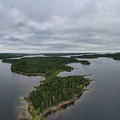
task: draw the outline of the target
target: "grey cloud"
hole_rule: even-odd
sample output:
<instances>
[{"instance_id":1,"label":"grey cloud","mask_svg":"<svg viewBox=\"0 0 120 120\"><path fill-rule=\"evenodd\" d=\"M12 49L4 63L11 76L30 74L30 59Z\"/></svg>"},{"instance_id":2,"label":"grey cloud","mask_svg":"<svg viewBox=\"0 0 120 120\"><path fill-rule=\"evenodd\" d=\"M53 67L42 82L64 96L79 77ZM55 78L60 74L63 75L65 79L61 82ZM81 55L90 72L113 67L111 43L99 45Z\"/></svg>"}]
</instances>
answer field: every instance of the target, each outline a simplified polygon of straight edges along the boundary
<instances>
[{"instance_id":1,"label":"grey cloud","mask_svg":"<svg viewBox=\"0 0 120 120\"><path fill-rule=\"evenodd\" d=\"M1 0L0 3L0 52L58 52L69 52L102 51L119 51L120 47L120 32L119 34L120 28L120 13L119 15L120 7L120 0L103 0L99 1L95 0L83 0L85 1L79 0L50 0L52 1L46 0L22 0L18 1L14 0Z\"/></svg>"}]
</instances>

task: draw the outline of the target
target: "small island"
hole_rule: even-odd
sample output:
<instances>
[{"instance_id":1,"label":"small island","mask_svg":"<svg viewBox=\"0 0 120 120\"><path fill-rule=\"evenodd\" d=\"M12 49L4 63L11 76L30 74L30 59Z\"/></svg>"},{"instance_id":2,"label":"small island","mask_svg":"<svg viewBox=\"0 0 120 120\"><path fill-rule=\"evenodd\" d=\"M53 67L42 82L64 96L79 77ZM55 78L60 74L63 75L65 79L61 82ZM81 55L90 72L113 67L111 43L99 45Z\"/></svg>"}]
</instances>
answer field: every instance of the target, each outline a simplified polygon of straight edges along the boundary
<instances>
[{"instance_id":1,"label":"small island","mask_svg":"<svg viewBox=\"0 0 120 120\"><path fill-rule=\"evenodd\" d=\"M91 63L89 61L85 60L80 60L80 63L84 65L90 65Z\"/></svg>"},{"instance_id":2,"label":"small island","mask_svg":"<svg viewBox=\"0 0 120 120\"><path fill-rule=\"evenodd\" d=\"M84 87L85 86L87 85L92 81L87 78L84 78L84 76L77 75L62 77L57 76L58 73L62 71L69 71L73 70L73 68L69 66L65 66L70 63L75 63L75 62L83 64L90 64L89 61L80 61L74 58L56 57L35 57L33 58L12 59L4 59L3 62L10 63L12 63L11 67L11 71L25 75L40 75L45 76L45 79L47 80L42 81L39 86L35 86L36 90L32 91L27 98L26 96L25 99L29 103L28 110L31 115L32 115L33 119L34 120L41 120L51 112L54 111L56 111L62 108L66 105L68 105L72 103L80 97L85 90ZM23 119L22 117L21 120Z\"/></svg>"}]
</instances>

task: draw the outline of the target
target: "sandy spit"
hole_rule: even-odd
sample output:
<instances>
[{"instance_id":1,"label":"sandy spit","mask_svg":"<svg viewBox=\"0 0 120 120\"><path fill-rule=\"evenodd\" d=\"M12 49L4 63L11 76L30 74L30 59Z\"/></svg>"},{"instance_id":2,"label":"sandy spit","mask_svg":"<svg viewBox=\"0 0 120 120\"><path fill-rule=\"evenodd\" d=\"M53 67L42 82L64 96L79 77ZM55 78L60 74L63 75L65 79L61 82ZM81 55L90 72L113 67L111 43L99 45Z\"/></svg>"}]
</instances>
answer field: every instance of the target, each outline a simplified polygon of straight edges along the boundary
<instances>
[{"instance_id":1,"label":"sandy spit","mask_svg":"<svg viewBox=\"0 0 120 120\"><path fill-rule=\"evenodd\" d=\"M20 96L20 104L17 109L18 109L18 116L19 120L32 120L32 117L28 111L28 107L29 103L25 100L24 101L24 97Z\"/></svg>"}]
</instances>

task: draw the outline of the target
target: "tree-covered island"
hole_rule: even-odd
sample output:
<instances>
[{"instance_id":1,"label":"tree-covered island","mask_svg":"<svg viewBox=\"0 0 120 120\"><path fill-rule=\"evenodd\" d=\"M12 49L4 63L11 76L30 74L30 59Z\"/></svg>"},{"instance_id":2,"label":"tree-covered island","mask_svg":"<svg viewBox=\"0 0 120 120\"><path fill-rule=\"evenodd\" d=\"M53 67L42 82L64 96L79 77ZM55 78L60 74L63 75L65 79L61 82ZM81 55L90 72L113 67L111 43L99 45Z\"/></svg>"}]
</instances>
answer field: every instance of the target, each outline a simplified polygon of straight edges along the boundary
<instances>
[{"instance_id":1,"label":"tree-covered island","mask_svg":"<svg viewBox=\"0 0 120 120\"><path fill-rule=\"evenodd\" d=\"M28 109L33 118L33 120L41 120L48 114L53 111L56 111L60 109L65 105L69 104L73 102L77 99L78 99L81 94L82 94L84 90L84 86L88 84L91 80L88 79L83 76L78 75L63 77L58 77L57 74L62 71L69 71L73 70L73 68L69 66L66 66L66 64L73 63L75 62L85 64L85 63L87 61L82 61L82 62L74 58L56 57L33 57L35 58L31 58L13 59L4 59L3 62L12 63L11 67L11 71L22 74L27 75L41 75L45 76L46 80L42 81L40 85L35 87L37 89L30 93L28 97L24 98L29 102L29 107ZM89 62L86 63L87 65Z\"/></svg>"}]
</instances>

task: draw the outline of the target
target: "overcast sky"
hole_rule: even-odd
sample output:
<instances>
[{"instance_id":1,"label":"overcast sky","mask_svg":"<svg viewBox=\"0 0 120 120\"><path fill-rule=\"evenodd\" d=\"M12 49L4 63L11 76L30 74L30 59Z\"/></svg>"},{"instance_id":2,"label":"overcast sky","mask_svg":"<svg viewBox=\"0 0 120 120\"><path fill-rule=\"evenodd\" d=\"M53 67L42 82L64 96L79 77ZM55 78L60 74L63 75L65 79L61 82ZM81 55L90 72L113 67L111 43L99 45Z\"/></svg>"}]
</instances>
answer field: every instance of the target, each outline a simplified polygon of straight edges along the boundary
<instances>
[{"instance_id":1,"label":"overcast sky","mask_svg":"<svg viewBox=\"0 0 120 120\"><path fill-rule=\"evenodd\" d=\"M0 0L0 52L22 52L33 53L68 52L90 52L97 51L103 52L120 51L120 0Z\"/></svg>"}]
</instances>

